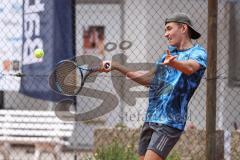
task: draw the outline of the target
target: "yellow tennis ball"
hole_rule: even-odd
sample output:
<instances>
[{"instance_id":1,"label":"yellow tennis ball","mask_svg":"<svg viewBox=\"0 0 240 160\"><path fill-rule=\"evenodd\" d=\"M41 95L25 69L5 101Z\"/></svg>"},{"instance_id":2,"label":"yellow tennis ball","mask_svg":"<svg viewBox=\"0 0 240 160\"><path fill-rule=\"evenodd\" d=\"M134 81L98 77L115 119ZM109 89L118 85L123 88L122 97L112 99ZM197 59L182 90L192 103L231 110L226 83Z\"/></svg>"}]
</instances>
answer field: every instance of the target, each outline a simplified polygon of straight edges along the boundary
<instances>
[{"instance_id":1,"label":"yellow tennis ball","mask_svg":"<svg viewBox=\"0 0 240 160\"><path fill-rule=\"evenodd\" d=\"M41 49L36 49L34 52L35 57L38 58L42 58L44 55L44 51Z\"/></svg>"}]
</instances>

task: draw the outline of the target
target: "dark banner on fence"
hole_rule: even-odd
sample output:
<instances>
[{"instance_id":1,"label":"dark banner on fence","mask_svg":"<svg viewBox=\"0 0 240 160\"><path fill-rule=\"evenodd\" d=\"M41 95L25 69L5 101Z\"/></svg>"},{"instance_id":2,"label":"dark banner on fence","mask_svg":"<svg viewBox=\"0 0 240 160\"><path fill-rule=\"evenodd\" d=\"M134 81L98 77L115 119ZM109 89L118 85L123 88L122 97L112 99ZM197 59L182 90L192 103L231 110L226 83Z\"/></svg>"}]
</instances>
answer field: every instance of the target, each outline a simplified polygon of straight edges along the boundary
<instances>
[{"instance_id":1,"label":"dark banner on fence","mask_svg":"<svg viewBox=\"0 0 240 160\"><path fill-rule=\"evenodd\" d=\"M65 97L55 93L49 88L48 83L48 76L58 61L65 59L70 58L74 56L73 44L73 23L72 16L73 12L72 5L73 1L69 0L24 0L23 11L23 48L22 46L23 62L22 71L26 76L22 78L20 92L31 97L47 100L57 101ZM41 48L45 51L45 56L39 59L35 58L33 53L36 48Z\"/></svg>"}]
</instances>

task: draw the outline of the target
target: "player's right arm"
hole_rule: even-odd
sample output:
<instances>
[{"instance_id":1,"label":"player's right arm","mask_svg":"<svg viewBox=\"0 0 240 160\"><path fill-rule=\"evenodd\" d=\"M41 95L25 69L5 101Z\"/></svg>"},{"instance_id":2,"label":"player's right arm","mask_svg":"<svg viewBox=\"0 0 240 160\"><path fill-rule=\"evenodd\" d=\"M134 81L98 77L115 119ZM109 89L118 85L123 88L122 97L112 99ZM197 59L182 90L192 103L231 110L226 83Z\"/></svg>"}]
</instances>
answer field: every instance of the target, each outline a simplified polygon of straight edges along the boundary
<instances>
[{"instance_id":1,"label":"player's right arm","mask_svg":"<svg viewBox=\"0 0 240 160\"><path fill-rule=\"evenodd\" d=\"M155 73L155 68L145 72L146 71L135 71L131 70L128 68L116 62L112 62L111 65L111 70L116 70L120 72L127 77L132 80L140 84L148 87L149 86L152 79ZM109 71L104 71L103 69L103 72L107 72Z\"/></svg>"}]
</instances>

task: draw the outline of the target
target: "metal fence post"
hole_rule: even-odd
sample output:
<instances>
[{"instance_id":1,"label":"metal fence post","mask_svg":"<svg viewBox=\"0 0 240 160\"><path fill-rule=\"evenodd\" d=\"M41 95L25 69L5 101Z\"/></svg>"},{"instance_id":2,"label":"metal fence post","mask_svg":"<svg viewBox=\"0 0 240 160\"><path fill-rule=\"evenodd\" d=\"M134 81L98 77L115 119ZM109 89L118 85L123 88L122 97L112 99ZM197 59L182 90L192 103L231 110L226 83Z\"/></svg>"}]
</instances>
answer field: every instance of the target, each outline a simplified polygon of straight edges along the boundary
<instances>
[{"instance_id":1,"label":"metal fence post","mask_svg":"<svg viewBox=\"0 0 240 160\"><path fill-rule=\"evenodd\" d=\"M207 80L207 94L206 101L207 99L206 106L206 159L209 160L215 160L216 150L216 85L217 57L217 22L218 4L218 0L208 0L208 40L207 45L208 55L208 59Z\"/></svg>"}]
</instances>

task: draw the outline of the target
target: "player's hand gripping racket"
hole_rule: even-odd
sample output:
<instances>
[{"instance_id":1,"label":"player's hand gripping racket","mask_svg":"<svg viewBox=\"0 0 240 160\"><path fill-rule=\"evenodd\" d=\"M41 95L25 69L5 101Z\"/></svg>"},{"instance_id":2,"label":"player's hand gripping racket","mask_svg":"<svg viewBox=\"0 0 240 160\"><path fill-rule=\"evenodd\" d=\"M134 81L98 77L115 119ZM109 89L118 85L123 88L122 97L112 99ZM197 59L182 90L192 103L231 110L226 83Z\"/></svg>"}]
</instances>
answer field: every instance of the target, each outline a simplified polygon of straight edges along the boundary
<instances>
[{"instance_id":1,"label":"player's hand gripping racket","mask_svg":"<svg viewBox=\"0 0 240 160\"><path fill-rule=\"evenodd\" d=\"M94 67L85 66L83 65L79 65L75 62L71 60L63 60L58 63L55 68L53 72L50 74L49 79L49 86L56 92L63 95L70 96L74 96L78 94L81 90L83 86L86 79L91 73L103 70L111 70L111 62L106 60L103 64L104 66L99 65Z\"/></svg>"}]
</instances>

